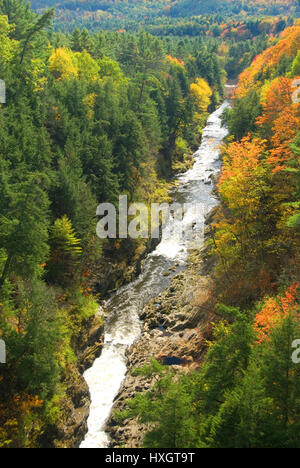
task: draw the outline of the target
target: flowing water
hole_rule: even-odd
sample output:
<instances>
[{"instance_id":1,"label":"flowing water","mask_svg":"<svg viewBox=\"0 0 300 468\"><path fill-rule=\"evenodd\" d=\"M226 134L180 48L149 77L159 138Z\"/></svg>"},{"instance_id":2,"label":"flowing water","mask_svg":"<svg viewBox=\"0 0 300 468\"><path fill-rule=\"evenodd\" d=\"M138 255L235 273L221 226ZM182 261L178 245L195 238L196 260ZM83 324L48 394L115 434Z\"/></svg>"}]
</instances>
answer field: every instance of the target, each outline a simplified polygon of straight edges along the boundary
<instances>
[{"instance_id":1,"label":"flowing water","mask_svg":"<svg viewBox=\"0 0 300 468\"><path fill-rule=\"evenodd\" d=\"M109 438L104 429L105 423L110 414L114 399L118 392L127 371L125 354L127 347L134 343L140 336L142 328L142 324L139 318L140 313L147 302L167 288L171 279L163 274L170 268L176 266L177 270L184 268L188 255L189 241L183 237L177 236L171 237L166 234L174 221L171 216L169 221L163 230L162 239L155 251L148 255L144 263L142 272L136 280L118 290L105 305L110 312L106 323L104 348L100 357L96 360L91 368L85 372L84 376L91 392L91 405L88 423L88 433L80 448L105 448L109 446ZM178 177L179 182L174 192L173 197L176 202L197 205L204 207L200 216L192 209L188 209L181 222L185 225L193 226L197 223L198 235L201 231L200 243L203 243L203 237L204 217L218 202L211 192L212 188L211 177L221 168L220 153L220 144L227 134L227 130L221 124L221 115L230 104L226 101L217 111L210 115L203 133L202 143L199 149L194 155L195 161L194 167Z\"/></svg>"}]
</instances>

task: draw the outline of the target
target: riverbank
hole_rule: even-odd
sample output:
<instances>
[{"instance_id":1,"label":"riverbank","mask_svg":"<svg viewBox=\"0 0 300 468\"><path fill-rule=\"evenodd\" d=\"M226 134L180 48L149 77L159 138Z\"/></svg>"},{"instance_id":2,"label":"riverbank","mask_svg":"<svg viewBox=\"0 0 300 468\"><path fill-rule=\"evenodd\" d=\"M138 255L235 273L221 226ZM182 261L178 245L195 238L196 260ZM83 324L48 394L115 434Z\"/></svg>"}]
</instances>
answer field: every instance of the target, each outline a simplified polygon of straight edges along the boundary
<instances>
[{"instance_id":1,"label":"riverbank","mask_svg":"<svg viewBox=\"0 0 300 468\"><path fill-rule=\"evenodd\" d=\"M93 317L83 323L79 334L73 341L72 345L76 358L75 362L67 366L62 384L65 388L64 400L60 408L60 414L56 421L52 426L48 426L42 437L42 446L45 448L78 448L80 443L88 429L87 422L90 410L90 392L83 376L84 371L91 366L95 359L100 356L103 348L104 324L103 320L105 313L100 305L98 313Z\"/></svg>"},{"instance_id":2,"label":"riverbank","mask_svg":"<svg viewBox=\"0 0 300 468\"><path fill-rule=\"evenodd\" d=\"M210 240L212 236L212 225L218 210L218 205L208 212L205 219L206 228L201 250L190 251L188 258L184 263L184 267L171 279L170 285L140 310L139 317L143 322L141 337L126 350L127 368L127 373L120 389L113 403L112 412L106 422L105 429L110 438L110 446L131 448L140 447L147 427L134 420L117 421L114 415L115 411L123 410L127 400L131 398L138 392L144 392L152 386L152 381L144 377L131 375L134 368L144 366L153 358L166 365L173 365L177 369L197 370L201 365L212 330L211 323L216 319L215 312L215 305L214 282L211 274L214 264L214 259L210 253ZM220 116L224 110L219 110L209 118L207 127L204 131L205 136L203 144L196 155L194 167L184 175L180 182L185 188L190 190L195 201L202 198L206 190L217 197L216 188L219 171L215 169L208 177L202 178L213 166L207 162L213 155L221 168L219 143L227 134L221 128ZM176 265L163 273L164 276L173 275ZM159 249L160 253L166 254L165 249ZM173 247L166 243L165 248Z\"/></svg>"},{"instance_id":3,"label":"riverbank","mask_svg":"<svg viewBox=\"0 0 300 468\"><path fill-rule=\"evenodd\" d=\"M143 438L147 430L147 426L140 424L137 419L117 421L114 413L125 409L126 401L134 397L136 393L148 390L154 382L143 376L133 376L132 372L135 368L144 366L153 358L166 365L173 365L174 369L197 370L201 364L207 348L207 341L211 338L212 322L217 319L215 315L215 307L214 282L211 274L214 264L214 260L210 253L210 248L207 241L211 238L211 226L218 208L214 208L207 217L206 242L202 250L191 252L185 270L174 276L168 289L150 301L141 313L140 317L144 324L141 338L126 351L128 372L120 390L114 401L112 413L106 424L105 430L110 435L110 447L136 448L141 447Z\"/></svg>"},{"instance_id":4,"label":"riverbank","mask_svg":"<svg viewBox=\"0 0 300 468\"><path fill-rule=\"evenodd\" d=\"M202 144L195 154L193 167L178 177L178 183L172 195L175 202L188 203L188 210L180 223L184 230L189 226L197 240L197 251L193 252L194 259L189 261L190 238L169 236L167 232L172 232L177 221L171 217L165 229L161 240L154 251L145 257L141 264L141 273L134 281L118 289L105 304L108 314L105 326L104 344L101 355L84 375L90 391L91 399L90 413L88 423L89 430L80 446L84 448L105 448L111 443L104 426L110 417L116 396L120 395L120 385L125 385L128 377L128 362L130 367L138 362L139 349L130 359L131 346L141 345L148 353L141 355L141 363L148 359L151 352L152 356L164 346L164 353L159 356L165 364L179 362L187 367L199 365L203 353L201 337L210 332L204 329L212 311L211 282L203 262L203 252L199 252L199 245L203 246L203 233L205 217L217 203L215 196L212 192L213 184L221 167L220 156L220 145L227 133L221 126L221 115L229 103L225 103L210 116L203 132ZM185 286L191 288L179 297L172 292L181 291ZM164 335L156 347L156 333ZM194 206L202 207L201 213L194 210ZM147 335L148 331L154 335L154 341ZM178 303L182 305L183 310L178 311ZM169 339L172 333L176 333L173 340ZM189 271L190 275L183 274L184 270ZM130 434L130 440L135 440Z\"/></svg>"},{"instance_id":5,"label":"riverbank","mask_svg":"<svg viewBox=\"0 0 300 468\"><path fill-rule=\"evenodd\" d=\"M107 314L103 307L99 304L99 311L97 315L84 322L80 334L72 339L72 348L76 356L76 363L68 366L62 384L66 386L66 397L61 408L61 415L53 426L48 427L43 437L43 446L51 448L78 448L88 430L87 422L90 413L91 399L89 388L84 377L84 372L91 368L96 359L100 357L104 346L105 320ZM143 263L149 254L154 251L161 239L148 239L137 245L131 257L129 253L120 261L121 253L116 259L114 255L110 255L109 248L105 253L102 262L95 266L93 287L96 293L101 299L101 304L105 306L105 300L123 286L135 280L141 273ZM193 165L193 156L186 156L174 169L174 176L176 168L177 173L190 169ZM165 192L175 188L175 181L167 183ZM134 243L130 243L130 249L134 248Z\"/></svg>"},{"instance_id":6,"label":"riverbank","mask_svg":"<svg viewBox=\"0 0 300 468\"><path fill-rule=\"evenodd\" d=\"M107 314L103 306L106 301L101 301L102 305L99 305L98 313L82 324L80 332L77 336L72 338L72 348L76 357L76 362L68 366L61 384L66 387L65 398L62 406L60 409L60 415L55 424L47 428L43 437L42 446L49 448L78 448L88 431L88 420L90 412L91 401L91 397L88 385L84 377L84 373L92 366L96 359L100 357L104 347L105 321ZM118 284L128 283L138 276L141 271L141 266L144 260L149 253L154 250L160 240L149 240L138 249L130 265L125 266L121 269L112 261L106 262L105 269L100 267L102 284L101 291L98 289L101 293L101 297L105 297L117 289Z\"/></svg>"}]
</instances>

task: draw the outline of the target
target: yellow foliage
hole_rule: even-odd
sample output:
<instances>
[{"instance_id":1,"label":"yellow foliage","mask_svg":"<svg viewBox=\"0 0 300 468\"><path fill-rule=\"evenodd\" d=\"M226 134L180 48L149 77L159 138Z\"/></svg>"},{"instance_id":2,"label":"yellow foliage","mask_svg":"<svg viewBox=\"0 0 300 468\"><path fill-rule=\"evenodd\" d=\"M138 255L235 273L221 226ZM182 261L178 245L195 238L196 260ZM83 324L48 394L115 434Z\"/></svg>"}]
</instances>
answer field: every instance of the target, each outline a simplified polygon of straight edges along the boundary
<instances>
[{"instance_id":1,"label":"yellow foliage","mask_svg":"<svg viewBox=\"0 0 300 468\"><path fill-rule=\"evenodd\" d=\"M13 40L9 38L9 34L12 29L13 31L13 27L8 23L8 17L1 14L0 19L0 59L5 62L9 62L13 57L17 47L18 43L18 41Z\"/></svg>"},{"instance_id":2,"label":"yellow foliage","mask_svg":"<svg viewBox=\"0 0 300 468\"><path fill-rule=\"evenodd\" d=\"M271 86L272 82L271 80L266 80L264 84L261 89L260 101L262 103L260 104L267 103L268 99L268 92Z\"/></svg>"},{"instance_id":3,"label":"yellow foliage","mask_svg":"<svg viewBox=\"0 0 300 468\"><path fill-rule=\"evenodd\" d=\"M249 135L240 142L235 142L230 144L223 158L223 166L219 186L220 193L232 211L236 212L241 211L243 214L243 218L247 217L252 218L260 202L261 192L262 188L260 183L257 183L258 175L262 176L261 171L264 171L262 164L262 156L265 150L265 142L258 139L251 141Z\"/></svg>"},{"instance_id":4,"label":"yellow foliage","mask_svg":"<svg viewBox=\"0 0 300 468\"><path fill-rule=\"evenodd\" d=\"M51 56L49 60L49 67L51 72L57 80L68 80L74 78L78 78L83 80L92 81L99 80L100 66L91 56L86 50L74 53L70 49L63 47L57 49Z\"/></svg>"},{"instance_id":5,"label":"yellow foliage","mask_svg":"<svg viewBox=\"0 0 300 468\"><path fill-rule=\"evenodd\" d=\"M117 61L114 60L108 57L104 56L99 62L100 66L100 77L103 79L107 77L111 77L114 81L117 84L121 83L125 83L129 80L128 79L124 77L124 75Z\"/></svg>"},{"instance_id":6,"label":"yellow foliage","mask_svg":"<svg viewBox=\"0 0 300 468\"><path fill-rule=\"evenodd\" d=\"M93 119L94 115L94 111L93 110L95 103L97 95L96 93L90 93L90 94L86 96L83 100L83 102L88 108L87 114L87 118L90 120Z\"/></svg>"},{"instance_id":7,"label":"yellow foliage","mask_svg":"<svg viewBox=\"0 0 300 468\"><path fill-rule=\"evenodd\" d=\"M75 63L77 67L78 72L78 76L80 79L91 80L97 80L99 77L100 67L98 64L85 49L82 53L78 52L73 55L73 63Z\"/></svg>"},{"instance_id":8,"label":"yellow foliage","mask_svg":"<svg viewBox=\"0 0 300 468\"><path fill-rule=\"evenodd\" d=\"M201 78L197 78L196 83L192 83L190 86L190 90L193 97L194 97L195 103L198 109L203 112L207 111L207 109L210 103L210 98L212 95L212 91L210 87L207 82L203 79Z\"/></svg>"},{"instance_id":9,"label":"yellow foliage","mask_svg":"<svg viewBox=\"0 0 300 468\"><path fill-rule=\"evenodd\" d=\"M45 69L46 68L45 64L43 60L39 58L35 58L37 59L31 59L30 66L29 68L28 66L28 75L26 79L29 84L30 82L33 86L33 91L36 92L42 91L47 83L47 79L44 75Z\"/></svg>"},{"instance_id":10,"label":"yellow foliage","mask_svg":"<svg viewBox=\"0 0 300 468\"><path fill-rule=\"evenodd\" d=\"M55 53L49 58L49 67L51 72L57 80L67 80L78 76L78 70L74 61L74 55L71 50L66 48L62 47L57 49L56 49Z\"/></svg>"}]
</instances>

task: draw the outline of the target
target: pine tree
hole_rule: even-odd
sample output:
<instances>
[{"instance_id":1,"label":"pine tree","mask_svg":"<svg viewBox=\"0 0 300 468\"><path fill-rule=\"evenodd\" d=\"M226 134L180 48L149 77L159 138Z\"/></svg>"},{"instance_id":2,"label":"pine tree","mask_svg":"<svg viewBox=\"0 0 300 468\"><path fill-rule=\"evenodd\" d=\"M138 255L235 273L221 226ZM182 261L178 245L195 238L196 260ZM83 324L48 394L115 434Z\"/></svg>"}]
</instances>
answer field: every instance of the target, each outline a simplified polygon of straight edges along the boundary
<instances>
[{"instance_id":1,"label":"pine tree","mask_svg":"<svg viewBox=\"0 0 300 468\"><path fill-rule=\"evenodd\" d=\"M39 276L41 273L40 265L44 263L49 251L48 244L49 208L49 201L46 193L39 185L43 177L31 174L24 182L13 184L8 182L7 177L3 175L4 182L2 203L7 203L6 209L1 211L2 215L1 219L3 228L0 233L0 243L6 254L6 260L2 270L0 282L0 287L2 287L6 279L13 270L16 274L22 274L24 278L28 275L33 276Z\"/></svg>"},{"instance_id":2,"label":"pine tree","mask_svg":"<svg viewBox=\"0 0 300 468\"><path fill-rule=\"evenodd\" d=\"M263 359L261 364L262 372L265 377L267 395L273 399L274 403L274 413L276 416L276 423L272 430L273 447L279 446L289 448L295 448L300 446L299 439L300 411L300 370L299 365L293 363L292 358L293 351L292 342L299 337L299 325L293 316L289 316L283 320L280 326L276 327L271 334L271 342L265 344Z\"/></svg>"},{"instance_id":3,"label":"pine tree","mask_svg":"<svg viewBox=\"0 0 300 468\"><path fill-rule=\"evenodd\" d=\"M51 229L51 233L50 242L51 250L49 262L47 264L47 277L52 283L67 286L73 281L75 281L76 271L82 253L82 249L80 246L80 241L76 236L70 220L65 215L61 219L57 219Z\"/></svg>"},{"instance_id":4,"label":"pine tree","mask_svg":"<svg viewBox=\"0 0 300 468\"><path fill-rule=\"evenodd\" d=\"M208 445L213 448L258 448L267 446L270 441L269 437L274 429L273 425L275 421L273 414L274 401L267 396L263 378L261 372L259 360L253 357L250 362L241 383L232 390L226 393L224 402L220 407L216 415L211 420L209 434L207 437Z\"/></svg>"},{"instance_id":5,"label":"pine tree","mask_svg":"<svg viewBox=\"0 0 300 468\"><path fill-rule=\"evenodd\" d=\"M82 52L83 49L81 43L81 35L80 31L77 27L75 28L74 29L71 38L71 49L75 52Z\"/></svg>"},{"instance_id":6,"label":"pine tree","mask_svg":"<svg viewBox=\"0 0 300 468\"><path fill-rule=\"evenodd\" d=\"M165 370L163 366L153 359L148 366L138 369L133 372L143 375L160 377L158 381L151 390L143 394L139 394L133 399L128 402L128 409L116 415L117 419L125 419L138 416L138 422L150 424L151 428L144 438L143 446L147 448L186 448L195 447L197 443L197 425L196 421L193 417L193 393L191 390L191 380L181 373L175 377L175 373L171 370Z\"/></svg>"}]
</instances>

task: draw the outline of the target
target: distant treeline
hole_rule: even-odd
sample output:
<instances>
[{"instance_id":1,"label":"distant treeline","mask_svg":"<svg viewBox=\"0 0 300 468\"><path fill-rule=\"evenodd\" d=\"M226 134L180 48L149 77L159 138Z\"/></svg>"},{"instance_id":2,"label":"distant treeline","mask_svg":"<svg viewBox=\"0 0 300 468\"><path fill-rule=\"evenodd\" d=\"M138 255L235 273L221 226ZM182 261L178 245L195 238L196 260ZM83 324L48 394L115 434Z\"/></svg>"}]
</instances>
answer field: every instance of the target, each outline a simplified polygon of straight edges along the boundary
<instances>
[{"instance_id":1,"label":"distant treeline","mask_svg":"<svg viewBox=\"0 0 300 468\"><path fill-rule=\"evenodd\" d=\"M199 1L181 0L170 2L166 0L149 1L145 0L137 2L132 0L124 2L119 0L111 1L94 0L84 1L75 0L49 1L31 0L32 8L41 9L54 6L57 11L56 26L69 31L75 26L84 26L90 29L98 28L118 30L123 27L127 30L134 31L143 26L153 33L160 34L196 35L203 33L202 24L209 22L212 31L213 22L219 25L233 16L236 20L245 21L245 18L267 16L290 16L294 17L299 15L299 0L279 0L271 2L265 1L260 2L233 0L220 0L216 1L206 0ZM220 20L209 19L217 15ZM203 17L207 15L208 19Z\"/></svg>"}]
</instances>

